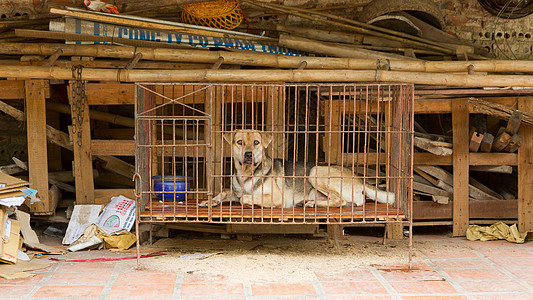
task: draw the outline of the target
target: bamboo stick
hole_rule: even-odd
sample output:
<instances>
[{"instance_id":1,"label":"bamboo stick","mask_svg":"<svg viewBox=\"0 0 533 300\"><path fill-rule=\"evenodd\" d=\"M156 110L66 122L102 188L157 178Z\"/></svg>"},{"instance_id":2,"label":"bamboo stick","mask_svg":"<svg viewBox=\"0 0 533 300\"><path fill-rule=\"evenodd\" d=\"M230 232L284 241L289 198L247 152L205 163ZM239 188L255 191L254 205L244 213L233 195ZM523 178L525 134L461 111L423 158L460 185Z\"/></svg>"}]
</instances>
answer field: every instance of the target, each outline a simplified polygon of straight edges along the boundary
<instances>
[{"instance_id":1,"label":"bamboo stick","mask_svg":"<svg viewBox=\"0 0 533 300\"><path fill-rule=\"evenodd\" d=\"M327 70L233 70L154 70L118 69L100 69L84 68L82 74L82 80L133 82L318 82L390 82L448 86L477 87L481 86L488 87L533 87L532 76L526 75L477 75L387 71ZM0 70L0 77L27 79L32 78L72 80L72 70L68 68L53 67L23 66L16 66L3 66Z\"/></svg>"},{"instance_id":2,"label":"bamboo stick","mask_svg":"<svg viewBox=\"0 0 533 300\"><path fill-rule=\"evenodd\" d=\"M297 68L305 61L308 69L335 69L358 70L376 70L376 59L339 58L323 57L295 57L283 55L249 52L238 52L191 50L181 50L160 48L128 47L109 45L88 45L37 43L0 43L0 54L19 55L35 55L50 56L59 50L63 51L63 56L79 56L132 59L136 53L141 53L144 60L164 61L214 64L221 56L224 60L224 65L243 65L276 68ZM533 72L533 60L496 60L474 61L426 61L390 60L391 70L396 71L423 72L468 72L470 65L474 72Z\"/></svg>"},{"instance_id":3,"label":"bamboo stick","mask_svg":"<svg viewBox=\"0 0 533 300\"><path fill-rule=\"evenodd\" d=\"M245 0L243 1L260 7L272 9L277 11L288 12L293 15L310 20L327 24L346 28L362 34L366 34L385 38L437 51L448 54L456 55L456 45L443 44L422 38L391 30L344 18L331 14L313 11L305 9L273 4L261 3L249 0ZM485 57L471 54L470 57L478 59L486 59ZM320 19L311 15L317 15L321 17ZM332 21L326 18L332 19L337 21Z\"/></svg>"},{"instance_id":4,"label":"bamboo stick","mask_svg":"<svg viewBox=\"0 0 533 300\"><path fill-rule=\"evenodd\" d=\"M337 45L330 43L322 42L299 37L291 36L282 33L279 38L279 45L285 47L302 51L340 57L345 57L369 59L391 59L418 60L399 55L351 47L344 45Z\"/></svg>"},{"instance_id":5,"label":"bamboo stick","mask_svg":"<svg viewBox=\"0 0 533 300\"><path fill-rule=\"evenodd\" d=\"M361 44L363 40L364 36L356 34L337 31L325 30L318 29L293 26L289 26L281 24L277 24L274 29L281 32L285 32L298 35L303 37L321 41L342 43L351 44Z\"/></svg>"}]
</instances>

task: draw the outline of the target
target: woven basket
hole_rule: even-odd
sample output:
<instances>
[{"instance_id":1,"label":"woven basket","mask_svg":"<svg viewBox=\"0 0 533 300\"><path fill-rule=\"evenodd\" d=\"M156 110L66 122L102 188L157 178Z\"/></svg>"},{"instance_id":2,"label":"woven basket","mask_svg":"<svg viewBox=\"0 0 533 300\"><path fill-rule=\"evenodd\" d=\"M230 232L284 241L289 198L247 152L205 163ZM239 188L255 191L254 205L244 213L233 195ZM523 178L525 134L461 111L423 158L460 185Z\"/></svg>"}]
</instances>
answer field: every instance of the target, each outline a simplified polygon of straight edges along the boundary
<instances>
[{"instance_id":1,"label":"woven basket","mask_svg":"<svg viewBox=\"0 0 533 300\"><path fill-rule=\"evenodd\" d=\"M216 1L201 2L185 4L184 3L182 15L182 21L191 24L200 25L214 28L225 29L233 29L240 25L243 19L238 0L214 0Z\"/></svg>"}]
</instances>

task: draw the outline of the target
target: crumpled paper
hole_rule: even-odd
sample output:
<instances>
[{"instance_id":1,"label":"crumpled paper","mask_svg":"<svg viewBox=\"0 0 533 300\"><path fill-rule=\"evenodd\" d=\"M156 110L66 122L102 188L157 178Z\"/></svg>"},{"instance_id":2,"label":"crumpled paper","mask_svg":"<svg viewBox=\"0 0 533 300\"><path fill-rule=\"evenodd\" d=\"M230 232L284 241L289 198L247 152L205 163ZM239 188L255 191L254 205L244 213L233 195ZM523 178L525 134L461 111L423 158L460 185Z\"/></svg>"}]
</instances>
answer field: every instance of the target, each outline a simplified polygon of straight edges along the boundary
<instances>
[{"instance_id":1,"label":"crumpled paper","mask_svg":"<svg viewBox=\"0 0 533 300\"><path fill-rule=\"evenodd\" d=\"M509 226L502 222L498 222L490 226L486 226L470 225L467 230L466 235L467 239L472 241L477 240L485 241L503 239L513 243L523 243L526 241L533 240L533 232L529 231L529 232L520 233L517 228L516 224Z\"/></svg>"},{"instance_id":2,"label":"crumpled paper","mask_svg":"<svg viewBox=\"0 0 533 300\"><path fill-rule=\"evenodd\" d=\"M92 224L85 229L83 235L74 243L71 246L88 241L93 237L96 236L104 241L105 247L106 249L112 248L127 249L133 245L136 241L136 236L130 232L124 229L111 228L103 226L100 226L96 224Z\"/></svg>"}]
</instances>

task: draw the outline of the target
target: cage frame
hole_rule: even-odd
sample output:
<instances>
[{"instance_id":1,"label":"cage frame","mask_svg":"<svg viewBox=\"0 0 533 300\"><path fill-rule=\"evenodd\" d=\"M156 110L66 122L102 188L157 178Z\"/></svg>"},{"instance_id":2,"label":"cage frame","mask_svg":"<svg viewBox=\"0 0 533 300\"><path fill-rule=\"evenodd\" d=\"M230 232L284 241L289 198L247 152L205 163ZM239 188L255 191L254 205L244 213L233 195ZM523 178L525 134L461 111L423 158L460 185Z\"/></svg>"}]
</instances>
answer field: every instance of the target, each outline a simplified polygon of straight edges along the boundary
<instances>
[{"instance_id":1,"label":"cage frame","mask_svg":"<svg viewBox=\"0 0 533 300\"><path fill-rule=\"evenodd\" d=\"M135 135L136 171L134 176L135 184L135 194L137 203L136 210L136 226L141 223L162 223L183 222L210 223L227 224L231 223L252 224L338 224L346 225L357 224L389 224L393 223L409 227L409 240L410 256L409 261L411 262L412 229L413 215L413 192L412 188L413 176L413 157L414 111L414 87L412 84L392 83L204 83L195 83L173 82L171 83L135 83ZM396 218L389 218L388 209L385 218L380 219L376 217L372 220L367 220L364 211L366 205L363 205L363 218L355 220L353 216L353 204L352 207L352 218L350 222L343 222L342 217L342 207L339 208L341 212L339 221L334 221L329 215L329 204L328 208L327 222L320 222L316 217L316 209L314 222L281 222L265 221L262 214L259 222L254 222L254 217L251 218L252 222L243 219L239 222L232 221L230 211L230 219L223 220L221 216L219 220L213 220L213 207L208 206L208 218L199 218L188 220L170 219L164 218L154 218L151 214L148 219L141 216L141 209L145 206L147 197L143 194L143 190L148 187L149 191L153 193L151 186L151 180L149 187L139 171L147 167L151 170L152 166L145 163L146 161L140 158L147 158L146 153L141 150L142 138L143 132L146 132L148 128L139 123L139 121L156 120L161 120L161 132L164 131L164 121L167 120L202 120L206 128L204 132L205 160L207 187L205 193L208 201L212 201L214 195L216 176L224 176L223 174L217 175L213 173L216 164L213 155L217 155L213 145L215 138L225 132L224 129L215 130L217 126L225 124L217 124L217 119L213 120L216 114L217 100L213 93L213 87L226 87L229 86L235 86L266 87L267 89L275 87L283 87L285 92L287 87L317 86L322 87L357 86L374 86L379 88L385 86L394 86L405 87L408 91L409 103L410 111L408 112L409 124L406 132L411 140L410 147L407 151L410 158L409 162L408 197L407 202L403 202L403 215L396 214ZM162 94L155 91L157 86L166 86L202 86L209 91L209 104L206 98L203 104L206 111L200 116L155 116L147 114L147 112L155 111L157 107L161 107L169 103L179 104L189 108L195 109L184 103L180 103L179 100L191 95L197 91L174 98L165 96L164 89ZM149 101L139 101L140 98L156 98L155 96L161 97L170 101L154 107L155 101L152 99ZM368 116L368 94L366 100L367 106L365 111ZM150 205L149 212L152 214L152 201L149 201ZM379 169L379 151L377 155L377 164ZM331 137L327 145L331 148ZM329 103L331 107L331 97L332 93L330 93ZM263 214L264 207L259 207L260 210ZM390 152L387 161L390 165ZM332 110L330 106L330 120L331 118ZM253 217L254 206L251 207ZM354 103L354 115L356 114L355 105ZM317 128L317 138L320 130ZM272 134L276 133L272 127ZM222 107L224 107L224 101L222 101ZM252 105L252 115L253 113L253 103ZM330 158L327 163L331 163ZM282 210L282 220L283 218L283 208ZM283 99L287 98L284 94ZM244 106L244 97L242 102Z\"/></svg>"}]
</instances>

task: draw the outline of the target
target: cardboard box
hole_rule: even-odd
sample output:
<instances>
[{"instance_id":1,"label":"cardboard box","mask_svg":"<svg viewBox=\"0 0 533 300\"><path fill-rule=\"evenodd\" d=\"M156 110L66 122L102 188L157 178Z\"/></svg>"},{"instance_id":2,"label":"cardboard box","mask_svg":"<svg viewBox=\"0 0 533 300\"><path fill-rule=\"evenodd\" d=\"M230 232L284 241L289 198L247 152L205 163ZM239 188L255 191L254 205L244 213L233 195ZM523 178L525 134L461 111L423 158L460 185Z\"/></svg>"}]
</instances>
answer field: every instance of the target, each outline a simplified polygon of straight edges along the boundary
<instances>
[{"instance_id":1,"label":"cardboard box","mask_svg":"<svg viewBox=\"0 0 533 300\"><path fill-rule=\"evenodd\" d=\"M16 263L17 259L17 253L19 249L20 245L20 222L15 220L10 219L8 218L4 226L5 229L2 235L3 243L2 251L0 254L0 261L10 263ZM9 229L9 240L5 243L5 238L7 229Z\"/></svg>"}]
</instances>

